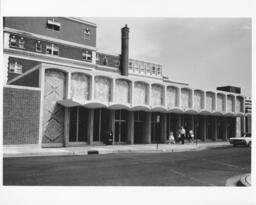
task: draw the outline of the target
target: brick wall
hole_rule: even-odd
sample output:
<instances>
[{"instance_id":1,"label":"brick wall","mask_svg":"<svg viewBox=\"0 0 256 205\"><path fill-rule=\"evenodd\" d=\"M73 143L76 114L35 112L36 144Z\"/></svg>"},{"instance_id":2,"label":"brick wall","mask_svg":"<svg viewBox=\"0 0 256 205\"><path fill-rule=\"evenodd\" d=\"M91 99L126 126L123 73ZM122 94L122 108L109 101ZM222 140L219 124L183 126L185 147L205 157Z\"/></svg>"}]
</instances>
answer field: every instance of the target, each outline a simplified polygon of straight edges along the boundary
<instances>
[{"instance_id":1,"label":"brick wall","mask_svg":"<svg viewBox=\"0 0 256 205\"><path fill-rule=\"evenodd\" d=\"M39 71L38 69L34 71L21 78L17 80L10 84L15 85L27 86L32 87L39 87Z\"/></svg>"},{"instance_id":2,"label":"brick wall","mask_svg":"<svg viewBox=\"0 0 256 205\"><path fill-rule=\"evenodd\" d=\"M21 89L5 87L3 91L3 141L3 145L14 144L37 144L39 137L39 125L40 103L40 91L36 90Z\"/></svg>"}]
</instances>

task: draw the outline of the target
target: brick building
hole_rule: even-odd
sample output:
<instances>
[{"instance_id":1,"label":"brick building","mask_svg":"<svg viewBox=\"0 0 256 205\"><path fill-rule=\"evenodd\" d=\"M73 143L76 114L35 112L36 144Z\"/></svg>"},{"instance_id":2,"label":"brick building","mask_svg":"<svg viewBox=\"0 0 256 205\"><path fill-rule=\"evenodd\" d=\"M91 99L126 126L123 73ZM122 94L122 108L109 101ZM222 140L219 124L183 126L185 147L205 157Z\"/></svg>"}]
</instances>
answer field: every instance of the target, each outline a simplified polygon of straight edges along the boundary
<instances>
[{"instance_id":1,"label":"brick building","mask_svg":"<svg viewBox=\"0 0 256 205\"><path fill-rule=\"evenodd\" d=\"M129 29L126 25L121 31L121 54L116 56L98 52L96 48L96 24L79 19L59 17L4 17L4 78L6 84L4 88L4 127L3 141L5 145L14 144L37 144L43 147L101 144L104 140L106 131L113 130L115 144L126 144L165 142L171 129L175 134L179 126L184 126L186 130L193 129L197 138L203 141L214 140L226 140L230 137L239 136L244 130L245 100L241 94L217 90L206 90L191 88L188 84L173 81L162 75L162 65L128 58L129 56L129 40Z\"/></svg>"}]
</instances>

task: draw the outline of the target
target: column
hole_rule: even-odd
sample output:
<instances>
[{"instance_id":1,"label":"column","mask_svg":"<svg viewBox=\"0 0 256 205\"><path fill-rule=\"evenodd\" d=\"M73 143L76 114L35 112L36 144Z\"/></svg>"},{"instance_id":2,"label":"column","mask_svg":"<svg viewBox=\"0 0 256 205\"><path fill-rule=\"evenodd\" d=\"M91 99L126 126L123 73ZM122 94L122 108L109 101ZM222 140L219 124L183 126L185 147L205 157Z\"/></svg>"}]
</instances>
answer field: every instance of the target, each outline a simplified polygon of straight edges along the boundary
<instances>
[{"instance_id":1,"label":"column","mask_svg":"<svg viewBox=\"0 0 256 205\"><path fill-rule=\"evenodd\" d=\"M88 122L87 137L87 143L91 145L92 143L93 145L93 132L94 128L93 130L94 126L94 109L89 109L88 112Z\"/></svg>"},{"instance_id":2,"label":"column","mask_svg":"<svg viewBox=\"0 0 256 205\"><path fill-rule=\"evenodd\" d=\"M201 122L200 132L201 131L202 140L205 141L206 141L207 130L206 127L207 125L206 116L202 116L200 120L201 120L202 124Z\"/></svg>"},{"instance_id":3,"label":"column","mask_svg":"<svg viewBox=\"0 0 256 205\"><path fill-rule=\"evenodd\" d=\"M228 139L228 121L227 117L224 117L223 121L224 119L224 125L223 136L225 141L229 140Z\"/></svg>"},{"instance_id":4,"label":"column","mask_svg":"<svg viewBox=\"0 0 256 205\"><path fill-rule=\"evenodd\" d=\"M149 144L151 143L151 114L150 112L146 112L145 127L145 134L143 142L144 140L144 143Z\"/></svg>"},{"instance_id":5,"label":"column","mask_svg":"<svg viewBox=\"0 0 256 205\"><path fill-rule=\"evenodd\" d=\"M165 113L161 113L161 122L160 120L161 126L161 132L160 141L161 143L165 143L167 139L167 114Z\"/></svg>"},{"instance_id":6,"label":"column","mask_svg":"<svg viewBox=\"0 0 256 205\"><path fill-rule=\"evenodd\" d=\"M236 117L235 120L236 124L235 122L235 128L236 130L235 133L236 131L235 136L237 137L241 137L241 117Z\"/></svg>"},{"instance_id":7,"label":"column","mask_svg":"<svg viewBox=\"0 0 256 205\"><path fill-rule=\"evenodd\" d=\"M212 128L213 136L213 140L216 141L217 139L217 117L213 116L212 122L213 124Z\"/></svg>"},{"instance_id":8,"label":"column","mask_svg":"<svg viewBox=\"0 0 256 205\"><path fill-rule=\"evenodd\" d=\"M66 99L71 99L71 83L72 85L71 80L71 72L68 72L67 77L67 84L66 95Z\"/></svg>"},{"instance_id":9,"label":"column","mask_svg":"<svg viewBox=\"0 0 256 205\"><path fill-rule=\"evenodd\" d=\"M194 132L194 115L190 115L189 125L189 129L192 129Z\"/></svg>"},{"instance_id":10,"label":"column","mask_svg":"<svg viewBox=\"0 0 256 205\"><path fill-rule=\"evenodd\" d=\"M69 139L69 131L70 119L69 115L70 117L70 108L66 107L64 109L64 146L66 147L68 145Z\"/></svg>"},{"instance_id":11,"label":"column","mask_svg":"<svg viewBox=\"0 0 256 205\"><path fill-rule=\"evenodd\" d=\"M132 111L128 111L128 119L127 126L128 128L127 133L128 131L127 135L128 139L127 138L127 143L132 144L134 144L134 112Z\"/></svg>"}]
</instances>

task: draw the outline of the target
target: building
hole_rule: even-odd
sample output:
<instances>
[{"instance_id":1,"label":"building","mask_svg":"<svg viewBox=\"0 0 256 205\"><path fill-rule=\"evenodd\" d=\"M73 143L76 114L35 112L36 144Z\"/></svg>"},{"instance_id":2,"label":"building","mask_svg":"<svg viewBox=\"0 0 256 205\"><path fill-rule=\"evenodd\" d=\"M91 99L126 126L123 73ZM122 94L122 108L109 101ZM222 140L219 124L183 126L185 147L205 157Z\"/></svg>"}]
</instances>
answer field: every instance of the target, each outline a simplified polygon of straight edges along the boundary
<instances>
[{"instance_id":1,"label":"building","mask_svg":"<svg viewBox=\"0 0 256 205\"><path fill-rule=\"evenodd\" d=\"M252 133L251 122L252 118L251 120L252 107L252 103L251 98L246 97L245 100L245 133L251 133L251 131Z\"/></svg>"},{"instance_id":2,"label":"building","mask_svg":"<svg viewBox=\"0 0 256 205\"><path fill-rule=\"evenodd\" d=\"M96 24L75 18L54 17L4 17L4 77L6 84L4 88L3 141L4 145L17 144L36 144L43 147L50 147L101 144L104 140L108 129L113 131L115 144L160 143L165 143L170 131L176 132L180 126L194 130L196 138L205 141L227 140L229 137L240 136L244 129L243 120L245 112L245 98L240 94L216 90L206 90L191 88L187 83L175 82L162 75L162 65L129 58L129 34L129 29L126 25L121 31L121 55L110 55L96 51Z\"/></svg>"}]
</instances>

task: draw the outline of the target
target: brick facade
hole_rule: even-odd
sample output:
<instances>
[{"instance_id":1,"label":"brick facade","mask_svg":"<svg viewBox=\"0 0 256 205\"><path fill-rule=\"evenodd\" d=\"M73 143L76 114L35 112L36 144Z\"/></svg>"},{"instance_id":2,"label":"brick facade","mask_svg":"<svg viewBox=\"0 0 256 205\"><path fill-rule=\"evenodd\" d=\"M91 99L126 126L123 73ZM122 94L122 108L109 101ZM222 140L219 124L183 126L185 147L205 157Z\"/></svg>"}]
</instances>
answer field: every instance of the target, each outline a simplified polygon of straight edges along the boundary
<instances>
[{"instance_id":1,"label":"brick facade","mask_svg":"<svg viewBox=\"0 0 256 205\"><path fill-rule=\"evenodd\" d=\"M4 96L3 99L3 145L18 144L38 144L39 140L39 127L40 105L40 90L35 90L19 89L15 88L5 87L3 91Z\"/></svg>"}]
</instances>

